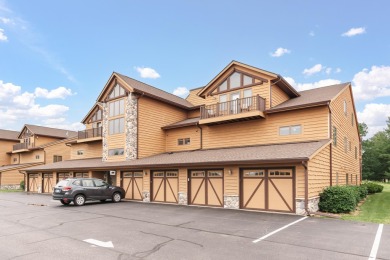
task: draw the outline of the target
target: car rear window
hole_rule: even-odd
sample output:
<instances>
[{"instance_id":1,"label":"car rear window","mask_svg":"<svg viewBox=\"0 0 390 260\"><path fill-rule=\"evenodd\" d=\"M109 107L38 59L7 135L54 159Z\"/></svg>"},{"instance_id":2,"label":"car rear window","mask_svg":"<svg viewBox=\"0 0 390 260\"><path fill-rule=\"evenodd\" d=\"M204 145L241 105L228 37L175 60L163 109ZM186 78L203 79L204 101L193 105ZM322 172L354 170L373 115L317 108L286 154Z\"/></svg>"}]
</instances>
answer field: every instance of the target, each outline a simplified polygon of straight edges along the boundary
<instances>
[{"instance_id":1,"label":"car rear window","mask_svg":"<svg viewBox=\"0 0 390 260\"><path fill-rule=\"evenodd\" d=\"M68 180L62 180L58 182L55 187L62 187L67 186L68 182Z\"/></svg>"},{"instance_id":2,"label":"car rear window","mask_svg":"<svg viewBox=\"0 0 390 260\"><path fill-rule=\"evenodd\" d=\"M94 185L93 180L89 179L84 179L82 182L84 187L94 187Z\"/></svg>"}]
</instances>

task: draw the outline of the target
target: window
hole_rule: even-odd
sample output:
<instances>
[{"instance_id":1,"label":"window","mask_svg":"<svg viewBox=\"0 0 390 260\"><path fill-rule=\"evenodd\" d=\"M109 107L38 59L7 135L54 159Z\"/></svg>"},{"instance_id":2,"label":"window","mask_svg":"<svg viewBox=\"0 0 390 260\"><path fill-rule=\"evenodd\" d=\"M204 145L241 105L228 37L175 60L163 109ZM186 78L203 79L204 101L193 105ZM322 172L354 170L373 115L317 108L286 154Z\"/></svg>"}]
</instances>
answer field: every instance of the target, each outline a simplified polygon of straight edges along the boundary
<instances>
[{"instance_id":1,"label":"window","mask_svg":"<svg viewBox=\"0 0 390 260\"><path fill-rule=\"evenodd\" d=\"M86 180L82 180L82 183L84 187L94 187L94 183L93 180L88 179Z\"/></svg>"},{"instance_id":2,"label":"window","mask_svg":"<svg viewBox=\"0 0 390 260\"><path fill-rule=\"evenodd\" d=\"M56 155L54 155L53 158L53 162L58 162L62 161L62 156Z\"/></svg>"},{"instance_id":3,"label":"window","mask_svg":"<svg viewBox=\"0 0 390 260\"><path fill-rule=\"evenodd\" d=\"M114 101L109 103L109 116L112 117L124 114L124 99L122 99L120 100Z\"/></svg>"},{"instance_id":4,"label":"window","mask_svg":"<svg viewBox=\"0 0 390 260\"><path fill-rule=\"evenodd\" d=\"M84 155L84 150L78 150L77 153L77 155Z\"/></svg>"},{"instance_id":5,"label":"window","mask_svg":"<svg viewBox=\"0 0 390 260\"><path fill-rule=\"evenodd\" d=\"M178 139L178 145L190 145L190 138L180 138L182 139Z\"/></svg>"},{"instance_id":6,"label":"window","mask_svg":"<svg viewBox=\"0 0 390 260\"><path fill-rule=\"evenodd\" d=\"M177 177L178 176L178 172L174 171L175 172L168 171L170 172L166 172L166 177Z\"/></svg>"},{"instance_id":7,"label":"window","mask_svg":"<svg viewBox=\"0 0 390 260\"><path fill-rule=\"evenodd\" d=\"M143 177L143 172L134 172L134 177Z\"/></svg>"},{"instance_id":8,"label":"window","mask_svg":"<svg viewBox=\"0 0 390 260\"><path fill-rule=\"evenodd\" d=\"M344 137L344 151L346 154L348 150L348 146L347 148L348 145L348 142L347 137Z\"/></svg>"},{"instance_id":9,"label":"window","mask_svg":"<svg viewBox=\"0 0 390 260\"><path fill-rule=\"evenodd\" d=\"M36 159L40 159L40 155L36 155L35 157Z\"/></svg>"},{"instance_id":10,"label":"window","mask_svg":"<svg viewBox=\"0 0 390 260\"><path fill-rule=\"evenodd\" d=\"M95 179L94 182L95 182L95 186L98 187L103 187L108 186L108 184L102 180L100 179Z\"/></svg>"},{"instance_id":11,"label":"window","mask_svg":"<svg viewBox=\"0 0 390 260\"><path fill-rule=\"evenodd\" d=\"M258 170L244 170L243 173L244 177L264 177L264 170L260 170L260 169Z\"/></svg>"},{"instance_id":12,"label":"window","mask_svg":"<svg viewBox=\"0 0 390 260\"><path fill-rule=\"evenodd\" d=\"M223 172L221 170L217 171L213 170L215 171L208 171L208 177L221 177L223 176Z\"/></svg>"},{"instance_id":13,"label":"window","mask_svg":"<svg viewBox=\"0 0 390 260\"><path fill-rule=\"evenodd\" d=\"M91 122L99 121L102 120L102 111L99 107L98 109L93 115L90 121Z\"/></svg>"},{"instance_id":14,"label":"window","mask_svg":"<svg viewBox=\"0 0 390 260\"><path fill-rule=\"evenodd\" d=\"M122 133L124 132L124 118L117 118L119 119L109 120L109 133L110 135Z\"/></svg>"},{"instance_id":15,"label":"window","mask_svg":"<svg viewBox=\"0 0 390 260\"><path fill-rule=\"evenodd\" d=\"M280 127L279 130L279 135L283 136L290 135L294 135L301 134L301 125L293 125L295 126L290 126Z\"/></svg>"},{"instance_id":16,"label":"window","mask_svg":"<svg viewBox=\"0 0 390 260\"><path fill-rule=\"evenodd\" d=\"M17 162L17 158L13 158L13 162Z\"/></svg>"},{"instance_id":17,"label":"window","mask_svg":"<svg viewBox=\"0 0 390 260\"><path fill-rule=\"evenodd\" d=\"M277 170L273 171L270 171L269 174L271 176L291 176L291 172L289 171L283 170L285 171L281 170Z\"/></svg>"},{"instance_id":18,"label":"window","mask_svg":"<svg viewBox=\"0 0 390 260\"><path fill-rule=\"evenodd\" d=\"M252 97L252 89L247 89L243 91L243 97L246 98Z\"/></svg>"},{"instance_id":19,"label":"window","mask_svg":"<svg viewBox=\"0 0 390 260\"><path fill-rule=\"evenodd\" d=\"M254 78L247 75L244 75L243 73L235 71L223 82L219 85L218 90L220 92L226 91L232 89L250 85L255 83L254 80Z\"/></svg>"},{"instance_id":20,"label":"window","mask_svg":"<svg viewBox=\"0 0 390 260\"><path fill-rule=\"evenodd\" d=\"M337 128L335 127L333 127L333 145L336 146L337 146Z\"/></svg>"},{"instance_id":21,"label":"window","mask_svg":"<svg viewBox=\"0 0 390 260\"><path fill-rule=\"evenodd\" d=\"M153 175L153 177L164 177L164 172L154 172Z\"/></svg>"},{"instance_id":22,"label":"window","mask_svg":"<svg viewBox=\"0 0 390 260\"><path fill-rule=\"evenodd\" d=\"M205 177L205 171L192 171L191 174L192 177Z\"/></svg>"},{"instance_id":23,"label":"window","mask_svg":"<svg viewBox=\"0 0 390 260\"><path fill-rule=\"evenodd\" d=\"M351 141L349 141L348 144L348 150L351 151Z\"/></svg>"},{"instance_id":24,"label":"window","mask_svg":"<svg viewBox=\"0 0 390 260\"><path fill-rule=\"evenodd\" d=\"M122 148L117 148L115 149L109 149L108 155L110 156L114 156L123 155L124 153L124 149Z\"/></svg>"},{"instance_id":25,"label":"window","mask_svg":"<svg viewBox=\"0 0 390 260\"><path fill-rule=\"evenodd\" d=\"M358 156L356 155L358 155L358 151L356 145L355 147L355 158L356 160Z\"/></svg>"},{"instance_id":26,"label":"window","mask_svg":"<svg viewBox=\"0 0 390 260\"><path fill-rule=\"evenodd\" d=\"M343 104L344 109L344 113L347 117L347 103L344 99Z\"/></svg>"},{"instance_id":27,"label":"window","mask_svg":"<svg viewBox=\"0 0 390 260\"><path fill-rule=\"evenodd\" d=\"M125 95L125 90L118 84L116 84L116 85L111 92L108 97L110 99L111 99Z\"/></svg>"}]
</instances>

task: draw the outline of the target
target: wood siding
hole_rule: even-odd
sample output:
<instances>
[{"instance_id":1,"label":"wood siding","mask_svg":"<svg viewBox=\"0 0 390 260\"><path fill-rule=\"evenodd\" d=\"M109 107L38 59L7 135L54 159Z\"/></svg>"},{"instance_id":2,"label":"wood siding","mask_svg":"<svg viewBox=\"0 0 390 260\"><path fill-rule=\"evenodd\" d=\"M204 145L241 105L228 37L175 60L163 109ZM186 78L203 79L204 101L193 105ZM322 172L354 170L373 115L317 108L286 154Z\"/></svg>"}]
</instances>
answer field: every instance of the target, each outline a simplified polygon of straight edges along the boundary
<instances>
[{"instance_id":1,"label":"wood siding","mask_svg":"<svg viewBox=\"0 0 390 260\"><path fill-rule=\"evenodd\" d=\"M330 144L324 148L317 154L308 162L308 170L309 192L309 198L318 196L322 192L325 187L330 186Z\"/></svg>"},{"instance_id":2,"label":"wood siding","mask_svg":"<svg viewBox=\"0 0 390 260\"><path fill-rule=\"evenodd\" d=\"M200 117L200 109L198 108L199 109L188 111L187 114L187 118L196 118Z\"/></svg>"},{"instance_id":3,"label":"wood siding","mask_svg":"<svg viewBox=\"0 0 390 260\"><path fill-rule=\"evenodd\" d=\"M46 159L45 162L46 164L53 163L54 161L54 155L58 156L62 156L62 161L69 160L71 156L70 155L71 151L71 147L67 146L64 141L59 143L55 144L44 148L45 152Z\"/></svg>"},{"instance_id":4,"label":"wood siding","mask_svg":"<svg viewBox=\"0 0 390 260\"><path fill-rule=\"evenodd\" d=\"M190 92L186 99L188 101L195 106L202 105L205 103L205 99L204 99L201 97L197 96L197 93L200 92L201 89L199 87L198 89L190 90Z\"/></svg>"},{"instance_id":5,"label":"wood siding","mask_svg":"<svg viewBox=\"0 0 390 260\"><path fill-rule=\"evenodd\" d=\"M70 158L71 160L78 159L84 159L91 158L102 157L102 141L95 141L97 142L92 142L82 143L72 144L71 149ZM78 155L77 152L80 150L84 151L82 155Z\"/></svg>"},{"instance_id":6,"label":"wood siding","mask_svg":"<svg viewBox=\"0 0 390 260\"><path fill-rule=\"evenodd\" d=\"M200 130L198 127L194 126L190 126L188 127L178 128L174 129L166 130L166 152L185 151L191 150L200 149ZM190 144L188 145L178 145L178 139L183 139L186 138L190 138Z\"/></svg>"},{"instance_id":7,"label":"wood siding","mask_svg":"<svg viewBox=\"0 0 390 260\"><path fill-rule=\"evenodd\" d=\"M63 138L57 138L53 137L39 136L35 135L34 141L35 147L42 146L42 145L57 141L62 140L60 139L65 139Z\"/></svg>"},{"instance_id":8,"label":"wood siding","mask_svg":"<svg viewBox=\"0 0 390 260\"><path fill-rule=\"evenodd\" d=\"M45 154L43 150L36 150L32 151L20 153L20 164L29 163L33 163L44 162L45 160L44 155L45 157ZM37 160L36 156L40 156L39 157Z\"/></svg>"},{"instance_id":9,"label":"wood siding","mask_svg":"<svg viewBox=\"0 0 390 260\"><path fill-rule=\"evenodd\" d=\"M20 183L23 179L24 181L24 175L18 171L23 169L18 169L16 170L12 170L1 172L1 182L0 182L2 186L5 185L20 185Z\"/></svg>"},{"instance_id":10,"label":"wood siding","mask_svg":"<svg viewBox=\"0 0 390 260\"><path fill-rule=\"evenodd\" d=\"M121 148L125 149L125 133L119 133L121 134L107 135L107 139L108 149L114 149ZM125 155L116 155L114 156L109 156L107 157L107 161L124 161L125 159Z\"/></svg>"},{"instance_id":11,"label":"wood siding","mask_svg":"<svg viewBox=\"0 0 390 260\"><path fill-rule=\"evenodd\" d=\"M277 86L276 85L272 85L271 88L271 99L272 97L271 107L274 107L290 99L288 95L282 90Z\"/></svg>"},{"instance_id":12,"label":"wood siding","mask_svg":"<svg viewBox=\"0 0 390 260\"><path fill-rule=\"evenodd\" d=\"M146 97L142 97L139 99L138 110L138 127L139 125L138 134L138 157L141 158L165 152L165 146L166 142L164 129L163 131L161 127L175 123L187 119L187 111L178 108L168 104Z\"/></svg>"},{"instance_id":13,"label":"wood siding","mask_svg":"<svg viewBox=\"0 0 390 260\"><path fill-rule=\"evenodd\" d=\"M314 108L297 110L272 114L270 114L264 119L258 119L250 121L208 126L203 127L203 149L251 145L279 143L304 141L313 140L322 140L328 138L328 108L324 106ZM292 125L301 125L303 133L295 135L279 136L279 127Z\"/></svg>"},{"instance_id":14,"label":"wood siding","mask_svg":"<svg viewBox=\"0 0 390 260\"><path fill-rule=\"evenodd\" d=\"M337 145L332 145L332 172L333 179L332 181L333 185L337 185L356 184L356 176L358 184L360 184L360 147L358 130L357 126L358 122L357 123L354 117L354 123L352 126L351 113L354 113L355 118L356 112L353 103L351 91L351 87L349 86L343 90L341 94L334 100L332 101L330 105L332 113L331 121L333 126L337 128ZM344 149L344 137L347 137L347 153ZM344 114L344 99L347 104L347 115ZM355 159L355 147L357 147L357 159ZM349 150L348 143L351 142L351 150ZM332 138L333 136L333 127L332 128ZM352 177L352 183L350 182Z\"/></svg>"},{"instance_id":15,"label":"wood siding","mask_svg":"<svg viewBox=\"0 0 390 260\"><path fill-rule=\"evenodd\" d=\"M11 164L11 156L6 153L12 151L13 147L13 145L18 143L17 141L1 140L0 141L0 166L3 165Z\"/></svg>"}]
</instances>

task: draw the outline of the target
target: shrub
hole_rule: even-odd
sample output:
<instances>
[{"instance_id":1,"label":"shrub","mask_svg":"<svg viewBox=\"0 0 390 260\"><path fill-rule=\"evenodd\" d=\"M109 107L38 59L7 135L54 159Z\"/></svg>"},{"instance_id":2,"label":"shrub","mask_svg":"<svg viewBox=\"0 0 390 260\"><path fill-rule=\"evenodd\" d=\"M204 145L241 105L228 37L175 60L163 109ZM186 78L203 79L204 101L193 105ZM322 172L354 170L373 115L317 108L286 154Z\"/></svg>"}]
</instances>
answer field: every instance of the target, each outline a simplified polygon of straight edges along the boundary
<instances>
[{"instance_id":1,"label":"shrub","mask_svg":"<svg viewBox=\"0 0 390 260\"><path fill-rule=\"evenodd\" d=\"M320 195L320 199L319 206L320 210L324 212L337 213L347 213L354 210L359 200L359 195L360 193L357 188L355 188L352 186L332 186L324 189L324 190Z\"/></svg>"},{"instance_id":2,"label":"shrub","mask_svg":"<svg viewBox=\"0 0 390 260\"><path fill-rule=\"evenodd\" d=\"M25 183L23 179L20 183L20 188L24 190L25 188Z\"/></svg>"},{"instance_id":3,"label":"shrub","mask_svg":"<svg viewBox=\"0 0 390 260\"><path fill-rule=\"evenodd\" d=\"M367 182L360 185L366 187L368 191L368 195L369 194L379 193L383 191L384 186L371 182Z\"/></svg>"}]
</instances>

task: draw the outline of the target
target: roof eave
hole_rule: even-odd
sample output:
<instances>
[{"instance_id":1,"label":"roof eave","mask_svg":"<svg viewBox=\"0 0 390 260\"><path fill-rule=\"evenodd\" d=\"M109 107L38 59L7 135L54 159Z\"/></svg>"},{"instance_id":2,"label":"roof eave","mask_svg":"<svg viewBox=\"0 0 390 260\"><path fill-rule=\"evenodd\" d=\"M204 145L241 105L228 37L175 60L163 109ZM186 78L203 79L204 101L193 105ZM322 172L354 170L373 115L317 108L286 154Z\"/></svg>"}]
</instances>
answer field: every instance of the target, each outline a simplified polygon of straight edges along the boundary
<instances>
[{"instance_id":1,"label":"roof eave","mask_svg":"<svg viewBox=\"0 0 390 260\"><path fill-rule=\"evenodd\" d=\"M275 108L268 110L264 111L268 114L276 113L281 112L289 111L294 110L308 108L320 106L329 105L329 102L331 101L323 101L319 102L307 104L299 105L289 107Z\"/></svg>"}]
</instances>

